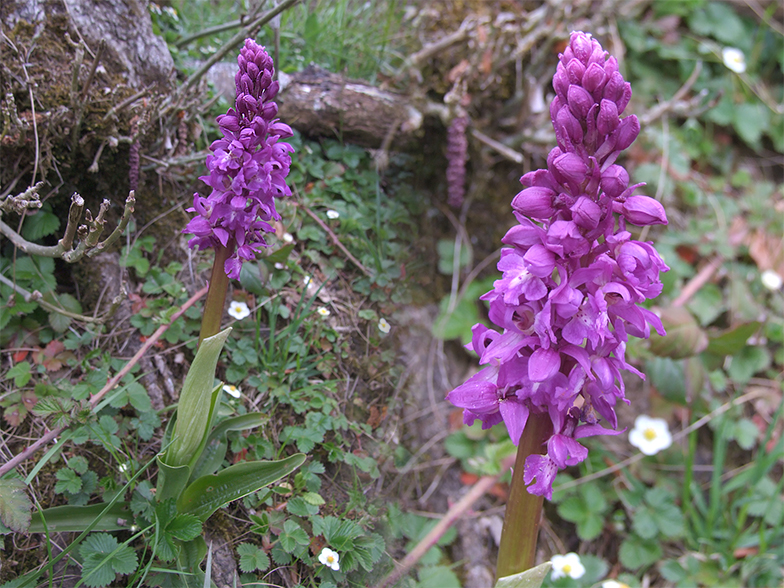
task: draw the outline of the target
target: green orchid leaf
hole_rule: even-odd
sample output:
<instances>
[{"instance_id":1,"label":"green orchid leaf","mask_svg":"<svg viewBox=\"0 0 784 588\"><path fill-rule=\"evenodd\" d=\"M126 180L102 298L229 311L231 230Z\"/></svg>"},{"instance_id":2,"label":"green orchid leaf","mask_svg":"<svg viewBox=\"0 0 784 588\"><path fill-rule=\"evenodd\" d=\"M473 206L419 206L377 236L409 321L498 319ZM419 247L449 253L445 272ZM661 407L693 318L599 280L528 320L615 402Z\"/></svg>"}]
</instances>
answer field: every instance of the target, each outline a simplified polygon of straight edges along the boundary
<instances>
[{"instance_id":1,"label":"green orchid leaf","mask_svg":"<svg viewBox=\"0 0 784 588\"><path fill-rule=\"evenodd\" d=\"M262 413L251 413L226 419L217 425L210 433L205 446L194 466L190 479L190 483L202 476L215 473L223 462L228 446L225 436L228 431L241 431L256 428L268 420L268 416Z\"/></svg>"},{"instance_id":2,"label":"green orchid leaf","mask_svg":"<svg viewBox=\"0 0 784 588\"><path fill-rule=\"evenodd\" d=\"M81 532L91 526L96 519L106 507L106 503L84 506L63 506L46 509L42 511L33 513L29 532L38 533L51 532ZM133 516L126 502L117 502L105 513L101 516L96 525L92 529L96 531L108 531L127 530L131 524ZM46 521L46 528L43 526Z\"/></svg>"},{"instance_id":3,"label":"green orchid leaf","mask_svg":"<svg viewBox=\"0 0 784 588\"><path fill-rule=\"evenodd\" d=\"M296 454L280 461L258 461L236 464L218 473L201 477L188 486L179 498L177 504L178 512L193 514L204 521L217 509L233 501L243 497L291 473L303 463L307 457L303 454Z\"/></svg>"},{"instance_id":4,"label":"green orchid leaf","mask_svg":"<svg viewBox=\"0 0 784 588\"><path fill-rule=\"evenodd\" d=\"M169 466L176 467L195 464L199 456L199 451L204 448L214 415L215 404L219 390L213 384L218 357L232 328L227 328L219 333L203 340L186 377L180 397L171 445L166 451L163 460Z\"/></svg>"},{"instance_id":5,"label":"green orchid leaf","mask_svg":"<svg viewBox=\"0 0 784 588\"><path fill-rule=\"evenodd\" d=\"M549 562L545 563L520 573L499 578L494 588L540 588L547 574L553 565Z\"/></svg>"},{"instance_id":6,"label":"green orchid leaf","mask_svg":"<svg viewBox=\"0 0 784 588\"><path fill-rule=\"evenodd\" d=\"M188 465L184 465L176 467L169 466L159 458L158 463L159 467L156 496L157 502L162 502L167 499L172 498L177 499L180 495L187 485L190 477L191 470Z\"/></svg>"}]
</instances>

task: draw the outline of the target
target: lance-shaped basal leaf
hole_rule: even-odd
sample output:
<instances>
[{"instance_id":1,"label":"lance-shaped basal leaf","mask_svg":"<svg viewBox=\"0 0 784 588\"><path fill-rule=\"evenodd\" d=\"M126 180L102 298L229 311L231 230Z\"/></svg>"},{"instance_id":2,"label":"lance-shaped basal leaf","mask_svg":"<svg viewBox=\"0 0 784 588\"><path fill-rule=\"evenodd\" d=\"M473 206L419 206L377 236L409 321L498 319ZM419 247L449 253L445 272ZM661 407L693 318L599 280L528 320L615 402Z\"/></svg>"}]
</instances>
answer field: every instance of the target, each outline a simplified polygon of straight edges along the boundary
<instances>
[{"instance_id":1,"label":"lance-shaped basal leaf","mask_svg":"<svg viewBox=\"0 0 784 588\"><path fill-rule=\"evenodd\" d=\"M193 467L190 477L191 482L202 476L215 473L222 464L228 447L226 436L228 431L243 431L258 427L270 419L266 414L256 412L229 418L221 422L210 432L205 445Z\"/></svg>"},{"instance_id":2,"label":"lance-shaped basal leaf","mask_svg":"<svg viewBox=\"0 0 784 588\"><path fill-rule=\"evenodd\" d=\"M132 514L126 502L117 502L104 512L107 506L106 502L87 506L60 506L33 513L29 531L34 533L53 532L81 532L89 528L95 531L108 531L127 530L133 521Z\"/></svg>"},{"instance_id":3,"label":"lance-shaped basal leaf","mask_svg":"<svg viewBox=\"0 0 784 588\"><path fill-rule=\"evenodd\" d=\"M172 467L194 464L198 456L199 452L203 447L212 422L217 392L213 384L218 357L232 328L227 328L219 333L202 341L187 376L181 393L177 411L177 420L175 424L172 443L166 451L164 462Z\"/></svg>"},{"instance_id":4,"label":"lance-shaped basal leaf","mask_svg":"<svg viewBox=\"0 0 784 588\"><path fill-rule=\"evenodd\" d=\"M204 476L198 479L185 489L177 502L177 512L192 514L204 521L218 508L258 490L276 481L292 472L306 460L305 454L296 454L280 461L258 461L236 464L216 474Z\"/></svg>"},{"instance_id":5,"label":"lance-shaped basal leaf","mask_svg":"<svg viewBox=\"0 0 784 588\"><path fill-rule=\"evenodd\" d=\"M520 573L499 578L494 588L540 588L547 574L550 570L552 566L551 562L545 562L545 563Z\"/></svg>"},{"instance_id":6,"label":"lance-shaped basal leaf","mask_svg":"<svg viewBox=\"0 0 784 588\"><path fill-rule=\"evenodd\" d=\"M32 504L26 493L26 486L22 480L15 479L0 480L0 521L9 529L16 532L23 533L27 532L31 522L31 514Z\"/></svg>"}]
</instances>

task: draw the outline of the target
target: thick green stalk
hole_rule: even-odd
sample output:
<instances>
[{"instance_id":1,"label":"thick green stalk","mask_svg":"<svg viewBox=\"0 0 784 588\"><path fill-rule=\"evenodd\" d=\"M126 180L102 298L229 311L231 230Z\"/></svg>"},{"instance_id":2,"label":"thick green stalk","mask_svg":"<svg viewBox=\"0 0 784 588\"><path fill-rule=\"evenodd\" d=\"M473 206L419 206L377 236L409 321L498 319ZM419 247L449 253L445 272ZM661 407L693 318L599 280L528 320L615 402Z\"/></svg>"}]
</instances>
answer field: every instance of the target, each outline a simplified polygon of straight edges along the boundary
<instances>
[{"instance_id":1,"label":"thick green stalk","mask_svg":"<svg viewBox=\"0 0 784 588\"><path fill-rule=\"evenodd\" d=\"M513 471L509 497L507 503L498 555L496 575L500 578L519 573L534 567L539 527L544 497L528 493L524 479L524 465L528 456L543 453L545 449L544 443L552 433L550 421L546 413L540 415L531 413L520 439Z\"/></svg>"},{"instance_id":2,"label":"thick green stalk","mask_svg":"<svg viewBox=\"0 0 784 588\"><path fill-rule=\"evenodd\" d=\"M199 342L218 333L220 330L226 295L230 281L225 272L224 266L225 262L234 251L234 244L231 240L227 247L219 246L215 251L215 258L212 270L202 321Z\"/></svg>"}]
</instances>

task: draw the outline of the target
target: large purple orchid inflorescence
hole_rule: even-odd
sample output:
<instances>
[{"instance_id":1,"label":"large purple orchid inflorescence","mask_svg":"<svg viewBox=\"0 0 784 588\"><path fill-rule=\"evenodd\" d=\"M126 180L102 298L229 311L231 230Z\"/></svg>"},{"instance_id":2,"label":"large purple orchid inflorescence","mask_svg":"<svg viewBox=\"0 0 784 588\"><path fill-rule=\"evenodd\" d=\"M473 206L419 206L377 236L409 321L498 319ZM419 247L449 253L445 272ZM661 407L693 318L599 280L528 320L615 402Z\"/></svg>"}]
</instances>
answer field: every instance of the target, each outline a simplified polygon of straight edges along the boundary
<instances>
[{"instance_id":1,"label":"large purple orchid inflorescence","mask_svg":"<svg viewBox=\"0 0 784 588\"><path fill-rule=\"evenodd\" d=\"M631 88L619 72L617 62L587 33L573 32L552 80L556 95L549 107L558 145L549 154L546 168L527 173L520 179L525 188L511 201L518 223L501 240L511 248L504 249L497 267L504 275L482 299L490 302L489 317L502 333L477 323L469 348L476 352L485 368L448 394L447 400L464 409L464 422L470 425L478 418L485 429L503 421L516 445L529 418L548 418L553 427L544 454L527 457L523 477L530 493L552 498L552 483L558 470L585 460L588 452L578 439L601 434L619 434L614 407L619 400L627 403L621 369L645 377L624 360L627 335L648 338L652 326L661 335L665 333L658 316L638 304L661 293L660 272L669 270L651 243L634 241L626 228L627 222L639 226L667 223L665 211L656 199L632 193L640 184L630 186L628 172L615 162L619 154L631 145L641 130L635 115L620 118L631 97ZM613 429L600 426L598 416L602 416Z\"/></svg>"},{"instance_id":2,"label":"large purple orchid inflorescence","mask_svg":"<svg viewBox=\"0 0 784 588\"><path fill-rule=\"evenodd\" d=\"M213 190L206 198L194 193L193 207L187 211L199 213L188 224L183 232L195 235L189 242L189 247L208 248L227 247L233 252L223 266L227 275L235 279L239 278L242 262L255 259L255 252L266 246L263 233L275 231L270 222L281 218L276 210L274 198L291 195L285 180L290 168L292 148L289 144L277 141L293 136L290 127L276 120L278 108L274 101L279 89L279 82L273 80L273 61L264 48L248 38L238 57L239 70L235 76L236 92L235 108L216 118L224 137L213 142L206 161L209 174L200 178Z\"/></svg>"}]
</instances>

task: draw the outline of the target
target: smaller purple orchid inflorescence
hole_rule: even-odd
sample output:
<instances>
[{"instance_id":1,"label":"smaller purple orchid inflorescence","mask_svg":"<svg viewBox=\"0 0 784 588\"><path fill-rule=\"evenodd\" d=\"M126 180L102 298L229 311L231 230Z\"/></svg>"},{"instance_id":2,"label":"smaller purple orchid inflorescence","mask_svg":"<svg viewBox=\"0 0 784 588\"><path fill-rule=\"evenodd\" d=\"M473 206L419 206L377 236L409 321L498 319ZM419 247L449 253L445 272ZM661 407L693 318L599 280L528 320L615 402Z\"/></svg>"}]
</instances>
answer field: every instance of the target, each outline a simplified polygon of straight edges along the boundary
<instances>
[{"instance_id":1,"label":"smaller purple orchid inflorescence","mask_svg":"<svg viewBox=\"0 0 784 588\"><path fill-rule=\"evenodd\" d=\"M447 400L464 409L464 422L470 425L478 418L485 429L504 421L513 442L518 443L529 418L548 418L552 426L545 454L528 456L523 475L530 493L552 498L552 484L557 471L585 460L588 450L577 440L600 434L619 434L615 406L618 401L627 402L621 369L645 377L625 361L627 335L648 338L652 326L661 335L665 334L659 317L638 304L657 296L663 290L658 274L669 269L651 243L634 241L626 228L627 223L639 226L668 223L663 206L653 198L632 193L643 184L629 185L629 174L614 161L636 138L641 128L635 115L620 118L630 99L631 88L618 71L618 65L588 33L573 32L552 80L556 95L549 107L558 145L548 154L547 168L529 172L520 179L525 188L511 202L518 222L501 241L511 247L503 250L497 267L504 275L482 299L489 302L489 319L504 331L499 332L477 323L468 348L476 352L485 368L448 394ZM598 416L602 416L613 429L600 426Z\"/></svg>"},{"instance_id":2,"label":"smaller purple orchid inflorescence","mask_svg":"<svg viewBox=\"0 0 784 588\"><path fill-rule=\"evenodd\" d=\"M462 206L465 194L466 167L468 144L466 133L469 121L467 115L454 117L448 128L447 139L447 153L448 167L446 172L448 188L448 204L453 207L458 208Z\"/></svg>"},{"instance_id":3,"label":"smaller purple orchid inflorescence","mask_svg":"<svg viewBox=\"0 0 784 588\"><path fill-rule=\"evenodd\" d=\"M209 175L200 177L213 191L206 197L194 193L193 207L187 211L199 213L188 224L183 232L193 234L188 246L201 250L221 246L231 249L231 254L223 266L227 275L235 279L239 278L242 262L255 259L255 253L267 245L262 233L275 231L270 222L280 219L274 199L292 194L285 181L290 168L292 147L287 143L278 141L292 136L291 127L276 120L278 108L274 101L279 89L279 82L273 80L273 61L264 48L248 38L238 57L239 70L235 76L236 92L235 107L216 119L224 137L213 142L210 148L212 154L206 158Z\"/></svg>"}]
</instances>

